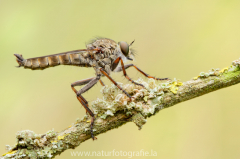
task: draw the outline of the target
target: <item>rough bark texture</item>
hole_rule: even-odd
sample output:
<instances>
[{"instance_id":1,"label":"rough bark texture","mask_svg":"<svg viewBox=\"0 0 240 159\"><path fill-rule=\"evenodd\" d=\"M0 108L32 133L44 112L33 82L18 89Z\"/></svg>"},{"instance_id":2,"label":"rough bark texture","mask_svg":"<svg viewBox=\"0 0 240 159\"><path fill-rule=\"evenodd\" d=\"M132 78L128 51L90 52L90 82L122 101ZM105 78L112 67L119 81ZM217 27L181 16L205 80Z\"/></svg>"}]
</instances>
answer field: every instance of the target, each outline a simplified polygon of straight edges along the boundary
<instances>
[{"instance_id":1,"label":"rough bark texture","mask_svg":"<svg viewBox=\"0 0 240 159\"><path fill-rule=\"evenodd\" d=\"M94 134L97 135L118 127L130 121L134 122L140 129L146 122L146 118L154 115L162 109L175 105L178 103L203 95L216 90L236 84L240 82L240 77L239 60L235 60L230 67L225 68L220 71L217 69L212 69L207 73L202 73L193 79L183 83L176 80L165 82L167 83L159 83L153 80L149 80L148 83L141 80L136 81L145 85L145 89L139 86L129 85L122 86L128 93L132 95L132 102L114 86L107 87L103 88L102 92L104 97L103 99L98 99L92 103L92 108L97 117L94 124ZM52 158L68 149L72 149L78 146L86 140L91 139L90 130L90 119L88 116L84 116L82 120L77 120L74 124L65 129L60 132L49 131L45 134L36 134L32 131L28 130L18 132L16 137L17 141L16 145L12 147L8 146L7 145L9 152L0 157L1 158Z\"/></svg>"}]
</instances>

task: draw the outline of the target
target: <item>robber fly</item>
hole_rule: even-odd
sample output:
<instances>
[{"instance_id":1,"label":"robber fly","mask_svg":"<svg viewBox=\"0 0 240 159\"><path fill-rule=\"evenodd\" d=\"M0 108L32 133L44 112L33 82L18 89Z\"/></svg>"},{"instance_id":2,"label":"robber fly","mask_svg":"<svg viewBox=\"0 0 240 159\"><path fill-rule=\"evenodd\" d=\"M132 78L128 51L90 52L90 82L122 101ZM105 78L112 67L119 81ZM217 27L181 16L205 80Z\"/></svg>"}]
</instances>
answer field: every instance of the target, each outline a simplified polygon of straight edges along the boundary
<instances>
[{"instance_id":1,"label":"robber fly","mask_svg":"<svg viewBox=\"0 0 240 159\"><path fill-rule=\"evenodd\" d=\"M77 50L55 54L39 57L24 59L22 55L18 54L14 54L19 65L18 67L22 67L27 68L34 70L40 69L41 70L50 67L61 65L73 65L83 67L93 67L96 72L95 77L90 78L74 82L71 85L72 90L75 92L77 98L86 110L86 111L91 117L91 136L94 141L95 138L93 132L94 119L95 119L93 112L89 108L88 103L82 94L87 91L95 85L99 81L104 87L104 83L101 81L101 77L105 76L125 94L129 97L131 102L131 96L123 89L117 84L117 82L110 77L110 72L118 72L123 71L123 75L130 81L135 84L144 87L143 85L135 82L128 76L125 70L130 67L133 67L145 76L157 80L168 80L168 78L156 78L147 74L141 70L133 64L124 64L124 62L128 60L132 60L134 55L132 49L128 48L134 43L134 41L129 44L123 41L117 43L113 40L106 38L96 38L86 45L86 49ZM86 85L78 91L73 87L77 86L81 86L82 85ZM121 65L118 66L119 61Z\"/></svg>"}]
</instances>

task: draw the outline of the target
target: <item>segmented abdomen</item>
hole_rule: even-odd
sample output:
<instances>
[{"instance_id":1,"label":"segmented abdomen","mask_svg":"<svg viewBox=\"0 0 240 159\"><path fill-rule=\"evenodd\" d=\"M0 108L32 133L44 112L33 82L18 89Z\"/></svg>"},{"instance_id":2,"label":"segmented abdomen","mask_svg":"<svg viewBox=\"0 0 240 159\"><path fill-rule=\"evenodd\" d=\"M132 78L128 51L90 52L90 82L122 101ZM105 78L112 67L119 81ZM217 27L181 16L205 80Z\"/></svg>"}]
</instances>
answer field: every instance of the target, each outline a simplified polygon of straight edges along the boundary
<instances>
[{"instance_id":1,"label":"segmented abdomen","mask_svg":"<svg viewBox=\"0 0 240 159\"><path fill-rule=\"evenodd\" d=\"M23 61L23 65L25 68L36 69L44 69L48 67L51 67L59 65L75 65L85 67L89 67L91 66L87 57L84 57L84 55L85 54L77 52L79 53L68 53L58 54L46 56L33 58L27 59Z\"/></svg>"}]
</instances>

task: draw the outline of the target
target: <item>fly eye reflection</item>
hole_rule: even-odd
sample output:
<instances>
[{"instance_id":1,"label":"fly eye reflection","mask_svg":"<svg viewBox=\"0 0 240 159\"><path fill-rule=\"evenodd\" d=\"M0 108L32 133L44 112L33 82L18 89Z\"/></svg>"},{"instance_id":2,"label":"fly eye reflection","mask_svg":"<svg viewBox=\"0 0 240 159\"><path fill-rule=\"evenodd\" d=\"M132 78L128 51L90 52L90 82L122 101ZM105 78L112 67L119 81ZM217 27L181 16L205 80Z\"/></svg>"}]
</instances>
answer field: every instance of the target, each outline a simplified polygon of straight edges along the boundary
<instances>
[{"instance_id":1,"label":"fly eye reflection","mask_svg":"<svg viewBox=\"0 0 240 159\"><path fill-rule=\"evenodd\" d=\"M127 57L129 52L129 46L126 42L122 41L118 43L120 47L122 53Z\"/></svg>"}]
</instances>

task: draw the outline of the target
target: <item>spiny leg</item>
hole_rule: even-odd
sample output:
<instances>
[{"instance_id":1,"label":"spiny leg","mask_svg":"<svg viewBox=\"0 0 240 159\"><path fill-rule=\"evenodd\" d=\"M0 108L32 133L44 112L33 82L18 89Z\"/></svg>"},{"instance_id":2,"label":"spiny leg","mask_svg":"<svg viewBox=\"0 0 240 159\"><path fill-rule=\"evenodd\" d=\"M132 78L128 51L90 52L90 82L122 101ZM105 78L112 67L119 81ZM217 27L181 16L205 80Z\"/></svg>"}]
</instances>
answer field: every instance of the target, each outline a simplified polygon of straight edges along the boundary
<instances>
[{"instance_id":1,"label":"spiny leg","mask_svg":"<svg viewBox=\"0 0 240 159\"><path fill-rule=\"evenodd\" d=\"M118 72L123 71L124 76L130 81L135 84L138 85L142 86L143 88L144 86L144 85L137 83L130 78L126 73L126 70L124 69L127 69L129 66L125 68L126 67L125 66L121 57L119 57L114 61L114 65L118 65L118 64L121 60L121 67L120 68L122 69L116 68L117 73Z\"/></svg>"},{"instance_id":2,"label":"spiny leg","mask_svg":"<svg viewBox=\"0 0 240 159\"><path fill-rule=\"evenodd\" d=\"M114 81L103 69L104 68L100 68L100 70L112 83L113 81L113 84L119 88L119 89L123 91L123 93L127 95L130 99L131 102L131 96L122 88L117 84L118 83Z\"/></svg>"},{"instance_id":3,"label":"spiny leg","mask_svg":"<svg viewBox=\"0 0 240 159\"><path fill-rule=\"evenodd\" d=\"M88 112L90 114L91 118L91 128L90 126L91 130L90 128L91 132L91 136L93 140L98 138L94 137L93 132L93 128L94 120L95 118L93 113L89 108L88 103L84 98L82 95L77 95L77 98L79 101L83 106L86 110L86 112Z\"/></svg>"},{"instance_id":4,"label":"spiny leg","mask_svg":"<svg viewBox=\"0 0 240 159\"><path fill-rule=\"evenodd\" d=\"M87 91L95 85L100 79L101 75L99 74L94 78L93 78L82 88L77 92L77 96L83 99L83 101L86 101L81 94L82 94ZM94 141L95 138L93 134L93 130L94 118L95 120L94 115L91 110L87 107L88 113L92 116L91 121L91 135Z\"/></svg>"},{"instance_id":5,"label":"spiny leg","mask_svg":"<svg viewBox=\"0 0 240 159\"><path fill-rule=\"evenodd\" d=\"M94 86L100 79L100 75L97 75L97 77L95 77L83 80L78 81L71 84L71 86L74 92L76 93L77 97L77 98L82 105L83 105L86 110L86 112L88 112L92 118L91 119L91 136L93 140L98 138L94 137L93 132L93 130L94 118L95 120L93 112L89 109L88 104L88 103L85 99L81 94L85 92ZM78 86L83 85L85 84L87 85L83 87L83 88L78 91L74 88L74 86Z\"/></svg>"},{"instance_id":6,"label":"spiny leg","mask_svg":"<svg viewBox=\"0 0 240 159\"><path fill-rule=\"evenodd\" d=\"M101 79L98 81L100 82L102 86L106 86L105 85Z\"/></svg>"},{"instance_id":7,"label":"spiny leg","mask_svg":"<svg viewBox=\"0 0 240 159\"><path fill-rule=\"evenodd\" d=\"M101 75L100 74L96 76L96 77L88 79L89 81L90 82L86 83L86 85L77 92L77 95L81 95L83 93L87 91L95 85L100 79Z\"/></svg>"},{"instance_id":8,"label":"spiny leg","mask_svg":"<svg viewBox=\"0 0 240 159\"><path fill-rule=\"evenodd\" d=\"M77 90L73 87L78 86L84 85L88 83L93 79L95 78L93 77L91 78L90 78L82 80L77 81L71 84L71 87L73 91L77 94ZM88 103L83 97L82 99L87 105Z\"/></svg>"},{"instance_id":9,"label":"spiny leg","mask_svg":"<svg viewBox=\"0 0 240 159\"><path fill-rule=\"evenodd\" d=\"M93 132L93 126L95 117L94 116L93 112L89 109L88 104L88 102L82 97L84 96L79 95L81 96L77 96L77 98L79 101L83 106L86 110L86 112L88 112L90 114L91 118L91 128L90 126L91 130L90 128L91 132L91 136L93 140L98 138L94 137Z\"/></svg>"},{"instance_id":10,"label":"spiny leg","mask_svg":"<svg viewBox=\"0 0 240 159\"><path fill-rule=\"evenodd\" d=\"M167 78L157 78L149 75L144 72L139 68L133 64L128 64L124 66L125 70L130 67L134 67L136 69L145 76L149 78L152 78L156 80L170 80ZM119 72L123 70L121 67L117 67L114 71Z\"/></svg>"}]
</instances>

